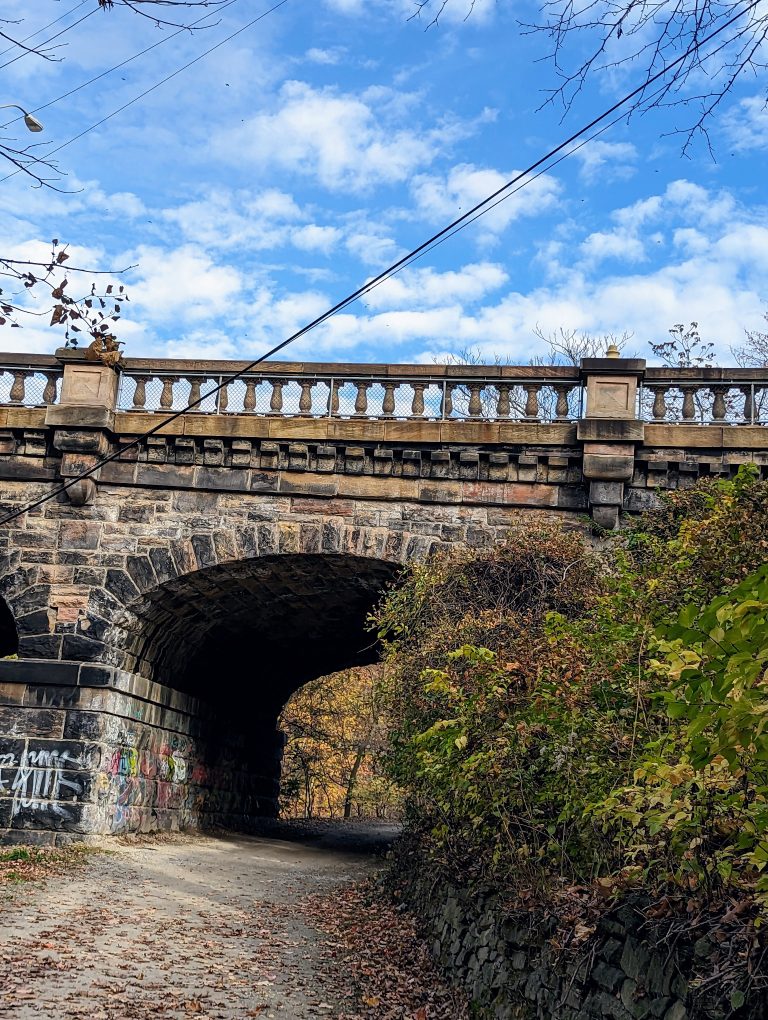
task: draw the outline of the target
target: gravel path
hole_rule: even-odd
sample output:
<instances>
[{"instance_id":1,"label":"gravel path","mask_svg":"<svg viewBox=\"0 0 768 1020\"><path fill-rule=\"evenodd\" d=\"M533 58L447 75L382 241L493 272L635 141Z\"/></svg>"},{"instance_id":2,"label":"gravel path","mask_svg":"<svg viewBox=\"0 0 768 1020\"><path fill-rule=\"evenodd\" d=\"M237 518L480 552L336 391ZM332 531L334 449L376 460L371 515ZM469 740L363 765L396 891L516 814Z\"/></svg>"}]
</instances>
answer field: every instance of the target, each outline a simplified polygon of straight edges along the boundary
<instances>
[{"instance_id":1,"label":"gravel path","mask_svg":"<svg viewBox=\"0 0 768 1020\"><path fill-rule=\"evenodd\" d=\"M5 1020L38 1020L42 1018L103 1020L163 1017L233 1020L245 1017L278 1017L288 1020L337 1015L340 1004L334 992L334 973L327 968L328 941L296 907L311 893L327 893L340 884L369 874L380 862L371 851L383 848L396 832L392 827L272 825L261 837L180 837L175 840L109 844L110 853L94 855L86 866L69 875L50 878L43 886L19 886L0 903L0 1016Z\"/></svg>"}]
</instances>

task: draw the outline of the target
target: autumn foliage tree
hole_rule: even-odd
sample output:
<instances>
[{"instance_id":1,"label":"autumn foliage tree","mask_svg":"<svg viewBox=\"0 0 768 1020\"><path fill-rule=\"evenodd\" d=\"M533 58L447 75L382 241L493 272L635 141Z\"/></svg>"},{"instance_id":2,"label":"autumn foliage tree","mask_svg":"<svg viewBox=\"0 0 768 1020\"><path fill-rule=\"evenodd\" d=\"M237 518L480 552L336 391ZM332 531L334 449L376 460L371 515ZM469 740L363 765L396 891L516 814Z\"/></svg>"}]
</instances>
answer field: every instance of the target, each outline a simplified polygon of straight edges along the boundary
<instances>
[{"instance_id":1,"label":"autumn foliage tree","mask_svg":"<svg viewBox=\"0 0 768 1020\"><path fill-rule=\"evenodd\" d=\"M388 724L378 686L378 667L358 667L320 678L305 685L290 700L283 711L280 724L287 738L283 761L281 802L283 814L289 817L313 818L391 817L398 812L399 796L393 783L385 775L381 759L387 744Z\"/></svg>"}]
</instances>

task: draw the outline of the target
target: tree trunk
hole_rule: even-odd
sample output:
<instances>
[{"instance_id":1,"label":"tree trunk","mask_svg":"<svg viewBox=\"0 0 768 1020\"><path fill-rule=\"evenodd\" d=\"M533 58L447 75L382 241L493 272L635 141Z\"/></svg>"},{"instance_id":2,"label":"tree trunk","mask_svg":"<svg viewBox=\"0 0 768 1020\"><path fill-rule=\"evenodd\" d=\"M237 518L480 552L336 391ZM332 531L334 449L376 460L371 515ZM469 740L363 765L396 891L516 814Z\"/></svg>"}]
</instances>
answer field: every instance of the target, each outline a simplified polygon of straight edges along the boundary
<instances>
[{"instance_id":1,"label":"tree trunk","mask_svg":"<svg viewBox=\"0 0 768 1020\"><path fill-rule=\"evenodd\" d=\"M357 751L355 759L351 769L344 802L344 819L347 820L351 817L352 801L352 797L357 776L364 760L367 748L363 745L359 745Z\"/></svg>"}]
</instances>

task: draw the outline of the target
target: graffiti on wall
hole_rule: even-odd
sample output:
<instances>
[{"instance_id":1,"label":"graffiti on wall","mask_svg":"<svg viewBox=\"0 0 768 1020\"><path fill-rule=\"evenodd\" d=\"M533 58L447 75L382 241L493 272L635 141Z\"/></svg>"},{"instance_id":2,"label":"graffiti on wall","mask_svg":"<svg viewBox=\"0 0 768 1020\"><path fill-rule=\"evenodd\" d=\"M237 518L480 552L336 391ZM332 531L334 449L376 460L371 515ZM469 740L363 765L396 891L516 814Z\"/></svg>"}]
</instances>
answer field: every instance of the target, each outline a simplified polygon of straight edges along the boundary
<instances>
[{"instance_id":1,"label":"graffiti on wall","mask_svg":"<svg viewBox=\"0 0 768 1020\"><path fill-rule=\"evenodd\" d=\"M83 792L82 781L72 774L72 770L81 768L83 764L82 758L74 755L68 750L26 748L19 756L13 753L0 754L0 795L10 796L12 800L11 814L13 818L25 809L33 813L42 811L68 818L73 813L70 802L77 799Z\"/></svg>"},{"instance_id":2,"label":"graffiti on wall","mask_svg":"<svg viewBox=\"0 0 768 1020\"><path fill-rule=\"evenodd\" d=\"M110 826L113 832L136 826L142 819L156 821L159 812L175 812L179 824L187 823L189 814L196 809L198 798L191 785L200 780L200 766L188 764L196 757L190 742L183 737L173 736L160 745L159 749L143 748L128 744L117 746L105 755L97 784L98 795L110 817Z\"/></svg>"},{"instance_id":3,"label":"graffiti on wall","mask_svg":"<svg viewBox=\"0 0 768 1020\"><path fill-rule=\"evenodd\" d=\"M166 782L185 783L188 771L186 758L179 748L172 748L165 743L158 753L147 750L140 750L132 746L118 748L107 755L103 770L105 774L114 777L132 777L141 776Z\"/></svg>"}]
</instances>

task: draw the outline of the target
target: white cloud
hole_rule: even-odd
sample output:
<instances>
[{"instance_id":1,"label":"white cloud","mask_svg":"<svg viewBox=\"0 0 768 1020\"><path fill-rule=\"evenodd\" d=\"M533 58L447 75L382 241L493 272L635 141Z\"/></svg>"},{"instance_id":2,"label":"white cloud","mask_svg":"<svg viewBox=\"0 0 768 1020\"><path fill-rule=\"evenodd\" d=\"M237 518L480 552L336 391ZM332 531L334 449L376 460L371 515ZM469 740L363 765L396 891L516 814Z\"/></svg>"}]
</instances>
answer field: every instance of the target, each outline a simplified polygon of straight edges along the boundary
<instances>
[{"instance_id":1,"label":"white cloud","mask_svg":"<svg viewBox=\"0 0 768 1020\"><path fill-rule=\"evenodd\" d=\"M458 271L439 272L430 268L407 270L387 280L364 297L365 306L374 309L417 308L421 306L432 307L447 303L464 302L475 302L501 287L509 278L503 266L488 262L468 264Z\"/></svg>"},{"instance_id":2,"label":"white cloud","mask_svg":"<svg viewBox=\"0 0 768 1020\"><path fill-rule=\"evenodd\" d=\"M383 267L394 262L401 250L393 238L388 236L376 225L365 224L352 229L345 243L347 250L354 256L367 265Z\"/></svg>"},{"instance_id":3,"label":"white cloud","mask_svg":"<svg viewBox=\"0 0 768 1020\"><path fill-rule=\"evenodd\" d=\"M405 111L412 103L412 98L388 89L369 89L363 96L342 93L332 88L316 89L304 82L292 81L283 85L274 111L254 115L235 131L225 131L214 138L213 147L220 157L263 167L272 167L315 178L319 184L332 191L363 191L377 184L394 184L407 180L417 168L429 165L445 145L455 138L460 129L454 124L441 125L428 131L401 126Z\"/></svg>"},{"instance_id":4,"label":"white cloud","mask_svg":"<svg viewBox=\"0 0 768 1020\"><path fill-rule=\"evenodd\" d=\"M360 15L363 11L364 0L326 0L326 4L334 11L347 15Z\"/></svg>"},{"instance_id":5,"label":"white cloud","mask_svg":"<svg viewBox=\"0 0 768 1020\"><path fill-rule=\"evenodd\" d=\"M139 313L145 322L164 325L177 324L181 326L219 317L226 317L233 301L241 295L244 285L239 271L231 266L215 264L209 255L196 247L187 245L170 251L156 247L141 246L135 253L139 266L130 291L134 313Z\"/></svg>"},{"instance_id":6,"label":"white cloud","mask_svg":"<svg viewBox=\"0 0 768 1020\"><path fill-rule=\"evenodd\" d=\"M161 218L177 225L185 238L211 248L231 248L246 245L253 250L271 249L289 243L294 223L307 218L291 196L276 189L268 189L260 193L236 192L217 190L207 196L161 212Z\"/></svg>"},{"instance_id":7,"label":"white cloud","mask_svg":"<svg viewBox=\"0 0 768 1020\"><path fill-rule=\"evenodd\" d=\"M335 12L350 16L370 15L372 9L379 9L387 13L393 14L399 18L415 15L420 18L420 23L430 23L437 15L441 24L460 24L465 22L483 24L491 20L496 10L497 0L449 0L445 3L441 0L428 0L420 12L415 7L413 0L325 0L327 6Z\"/></svg>"},{"instance_id":8,"label":"white cloud","mask_svg":"<svg viewBox=\"0 0 768 1020\"><path fill-rule=\"evenodd\" d=\"M637 151L634 145L627 142L608 142L600 140L593 140L586 144L572 150L571 155L580 163L580 173L583 179L589 182L604 181L631 176L636 171L633 165L637 158Z\"/></svg>"},{"instance_id":9,"label":"white cloud","mask_svg":"<svg viewBox=\"0 0 768 1020\"><path fill-rule=\"evenodd\" d=\"M589 260L596 262L609 258L620 258L630 262L643 260L645 256L645 244L641 239L624 230L616 230L609 232L596 232L589 235L581 246L581 252Z\"/></svg>"},{"instance_id":10,"label":"white cloud","mask_svg":"<svg viewBox=\"0 0 768 1020\"><path fill-rule=\"evenodd\" d=\"M721 227L732 222L737 213L734 197L726 192L713 193L697 184L681 179L670 183L663 194L648 197L612 213L611 218L616 225L612 230L593 232L580 244L580 251L583 257L592 263L611 258L621 259L626 262L638 262L647 259L651 248L665 243L667 239L661 229L653 230L652 225L667 226L672 220L682 218L696 223L701 228ZM691 255L705 251L709 244L706 235L695 228L681 225L672 232L672 245Z\"/></svg>"},{"instance_id":11,"label":"white cloud","mask_svg":"<svg viewBox=\"0 0 768 1020\"><path fill-rule=\"evenodd\" d=\"M323 65L331 66L339 64L343 57L345 52L344 48L338 47L327 49L312 47L304 55L306 60L312 63Z\"/></svg>"},{"instance_id":12,"label":"white cloud","mask_svg":"<svg viewBox=\"0 0 768 1020\"><path fill-rule=\"evenodd\" d=\"M446 223L456 218L499 189L517 174L514 170L505 175L494 169L476 167L472 164L462 164L452 168L446 176L422 175L415 178L412 185L412 193L418 209L426 218L435 223ZM514 221L523 217L535 216L556 206L560 195L560 184L547 174L534 178L522 189L510 189L510 195L484 215L474 229L478 231L481 243L487 243L503 232Z\"/></svg>"},{"instance_id":13,"label":"white cloud","mask_svg":"<svg viewBox=\"0 0 768 1020\"><path fill-rule=\"evenodd\" d=\"M291 241L296 248L309 252L314 251L328 253L335 247L342 235L342 231L335 227L311 224L292 230Z\"/></svg>"},{"instance_id":14,"label":"white cloud","mask_svg":"<svg viewBox=\"0 0 768 1020\"><path fill-rule=\"evenodd\" d=\"M724 119L725 134L728 141L735 150L741 152L768 148L768 107L765 95L756 95L743 99L730 110L728 117Z\"/></svg>"}]
</instances>

